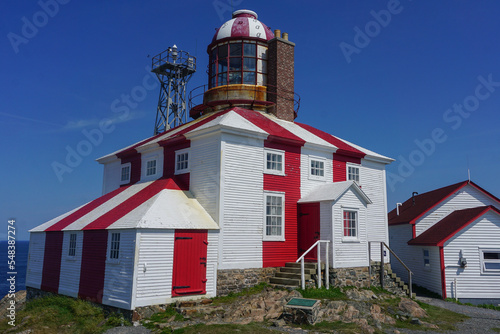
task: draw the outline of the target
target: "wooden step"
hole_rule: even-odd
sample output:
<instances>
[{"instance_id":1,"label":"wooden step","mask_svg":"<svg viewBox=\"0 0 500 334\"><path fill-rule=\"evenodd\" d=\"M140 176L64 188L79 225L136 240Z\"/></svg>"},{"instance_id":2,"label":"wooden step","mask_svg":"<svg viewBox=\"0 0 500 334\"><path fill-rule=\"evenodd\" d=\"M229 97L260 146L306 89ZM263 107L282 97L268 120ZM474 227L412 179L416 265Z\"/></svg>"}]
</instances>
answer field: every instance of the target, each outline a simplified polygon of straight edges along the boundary
<instances>
[{"instance_id":1,"label":"wooden step","mask_svg":"<svg viewBox=\"0 0 500 334\"><path fill-rule=\"evenodd\" d=\"M294 279L278 277L273 277L271 278L270 279L270 283L275 284L284 285L295 286L299 286L300 284L300 279Z\"/></svg>"},{"instance_id":2,"label":"wooden step","mask_svg":"<svg viewBox=\"0 0 500 334\"><path fill-rule=\"evenodd\" d=\"M285 267L290 268L301 268L301 265L299 261L299 263L293 262L287 262L285 265ZM304 268L307 269L317 269L317 263L311 262L305 262L304 264Z\"/></svg>"},{"instance_id":3,"label":"wooden step","mask_svg":"<svg viewBox=\"0 0 500 334\"><path fill-rule=\"evenodd\" d=\"M301 279L301 277L300 273L296 273L280 272L276 272L275 277L287 278L294 279ZM305 280L309 280L311 279L311 275L309 274L304 274Z\"/></svg>"},{"instance_id":4,"label":"wooden step","mask_svg":"<svg viewBox=\"0 0 500 334\"><path fill-rule=\"evenodd\" d=\"M301 270L299 266L299 268L287 267L281 267L280 270L280 272L294 273L301 274ZM307 274L315 274L317 270L313 269L304 269L304 273Z\"/></svg>"}]
</instances>

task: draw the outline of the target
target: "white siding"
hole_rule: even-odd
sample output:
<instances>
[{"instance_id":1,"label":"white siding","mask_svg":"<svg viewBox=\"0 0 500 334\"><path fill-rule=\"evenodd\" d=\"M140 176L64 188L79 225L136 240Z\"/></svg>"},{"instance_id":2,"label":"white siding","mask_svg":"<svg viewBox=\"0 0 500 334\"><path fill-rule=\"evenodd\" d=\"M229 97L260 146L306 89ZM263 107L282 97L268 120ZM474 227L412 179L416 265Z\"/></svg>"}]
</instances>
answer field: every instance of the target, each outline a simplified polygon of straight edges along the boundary
<instances>
[{"instance_id":1,"label":"white siding","mask_svg":"<svg viewBox=\"0 0 500 334\"><path fill-rule=\"evenodd\" d=\"M163 151L164 153L163 147L157 147L154 149L150 150L141 153L141 177L140 181L143 182L154 180L159 178L163 176L163 168L164 156ZM147 170L147 161L152 159L156 159L156 174L147 176L146 174ZM121 168L119 173L121 175Z\"/></svg>"},{"instance_id":2,"label":"white siding","mask_svg":"<svg viewBox=\"0 0 500 334\"><path fill-rule=\"evenodd\" d=\"M481 273L480 248L500 248L500 217L496 214L492 212L488 212L477 220L466 227L445 243L444 248L446 287L448 297L454 298L453 287L453 282L456 277L457 281L457 292L458 298L473 298L500 299L500 273L494 274L485 274ZM461 251L463 256L467 259L467 266L465 269L458 267Z\"/></svg>"},{"instance_id":3,"label":"white siding","mask_svg":"<svg viewBox=\"0 0 500 334\"><path fill-rule=\"evenodd\" d=\"M449 214L454 211L469 208L488 205L493 205L500 208L500 204L471 185L467 185L434 208L428 212L420 219L416 223L416 236L419 236L423 232Z\"/></svg>"},{"instance_id":4,"label":"white siding","mask_svg":"<svg viewBox=\"0 0 500 334\"><path fill-rule=\"evenodd\" d=\"M206 293L208 297L215 297L217 292L216 289L217 284L218 254L219 231L209 230L208 232L207 261L207 269L206 276L207 280L206 287Z\"/></svg>"},{"instance_id":5,"label":"white siding","mask_svg":"<svg viewBox=\"0 0 500 334\"><path fill-rule=\"evenodd\" d=\"M220 219L221 235L221 244L219 248L220 255L219 262L219 269L237 269L262 267L263 213L263 141L224 134L222 148L223 159L222 182L223 186L221 190L222 197L223 215Z\"/></svg>"},{"instance_id":6,"label":"white siding","mask_svg":"<svg viewBox=\"0 0 500 334\"><path fill-rule=\"evenodd\" d=\"M81 264L83 243L83 231L71 231L69 232L64 232L63 245L62 249L60 277L58 293L74 297L78 297ZM76 244L75 256L72 257L67 254L69 254L70 234L74 233L77 235Z\"/></svg>"},{"instance_id":7,"label":"white siding","mask_svg":"<svg viewBox=\"0 0 500 334\"><path fill-rule=\"evenodd\" d=\"M397 225L389 227L390 233L390 247L406 265L410 268L413 273L413 283L426 288L441 295L441 279L440 266L439 247L408 246L407 242L412 239L412 226L408 224L403 225ZM391 267L396 274L404 281L408 284L408 272L400 263L396 258L391 258ZM430 267L424 267L423 258L423 249L429 250Z\"/></svg>"},{"instance_id":8,"label":"white siding","mask_svg":"<svg viewBox=\"0 0 500 334\"><path fill-rule=\"evenodd\" d=\"M30 232L30 238L28 258L27 272L26 281L26 286L32 287L38 289L40 289L42 278L43 265L45 244L45 232Z\"/></svg>"},{"instance_id":9,"label":"white siding","mask_svg":"<svg viewBox=\"0 0 500 334\"><path fill-rule=\"evenodd\" d=\"M174 240L175 233L174 230L152 230L150 231L141 231L137 237L139 241L138 252L138 260L135 267L136 274L135 293L135 307L158 304L167 303L171 297L173 262Z\"/></svg>"},{"instance_id":10,"label":"white siding","mask_svg":"<svg viewBox=\"0 0 500 334\"><path fill-rule=\"evenodd\" d=\"M387 203L386 196L385 164L369 161L363 159L360 168L360 182L362 189L372 202L372 204L367 205L367 237L368 241L383 241L388 243ZM376 261L380 261L380 243L373 243L371 253L372 260ZM389 261L389 256L386 255L385 261Z\"/></svg>"},{"instance_id":11,"label":"white siding","mask_svg":"<svg viewBox=\"0 0 500 334\"><path fill-rule=\"evenodd\" d=\"M333 242L334 238L333 234L332 213L332 202L320 202L320 240L330 240L329 249L329 265L333 267L334 265L334 261ZM325 257L325 252L326 248L323 243L321 246L321 260L324 261Z\"/></svg>"},{"instance_id":12,"label":"white siding","mask_svg":"<svg viewBox=\"0 0 500 334\"><path fill-rule=\"evenodd\" d=\"M214 135L214 136L192 139L190 149L190 190L198 201L217 223L218 221L218 209L220 190L220 135Z\"/></svg>"},{"instance_id":13,"label":"white siding","mask_svg":"<svg viewBox=\"0 0 500 334\"><path fill-rule=\"evenodd\" d=\"M366 206L361 198L350 189L333 205L332 211L334 231L333 230L334 240L334 258L335 256L334 268L357 267L364 266L368 266L367 232L366 227L367 221ZM343 240L343 209L356 209L358 212L358 241L347 241Z\"/></svg>"},{"instance_id":14,"label":"white siding","mask_svg":"<svg viewBox=\"0 0 500 334\"><path fill-rule=\"evenodd\" d=\"M303 197L309 193L314 187L328 183L334 182L333 181L332 152L327 152L319 151L308 148L302 147L301 152L301 197ZM323 158L325 163L324 169L325 175L324 180L319 180L311 179L309 175L310 171L309 159L310 157L317 158Z\"/></svg>"},{"instance_id":15,"label":"white siding","mask_svg":"<svg viewBox=\"0 0 500 334\"><path fill-rule=\"evenodd\" d=\"M136 234L134 229L128 230L109 230L107 252L102 304L128 309L132 309L131 301L132 297L132 287L134 266ZM112 233L120 233L119 259L116 262L109 258L110 246L112 237L111 236Z\"/></svg>"},{"instance_id":16,"label":"white siding","mask_svg":"<svg viewBox=\"0 0 500 334\"><path fill-rule=\"evenodd\" d=\"M104 164L103 181L103 195L108 193L120 187L121 169L121 162L119 158L117 160Z\"/></svg>"}]
</instances>

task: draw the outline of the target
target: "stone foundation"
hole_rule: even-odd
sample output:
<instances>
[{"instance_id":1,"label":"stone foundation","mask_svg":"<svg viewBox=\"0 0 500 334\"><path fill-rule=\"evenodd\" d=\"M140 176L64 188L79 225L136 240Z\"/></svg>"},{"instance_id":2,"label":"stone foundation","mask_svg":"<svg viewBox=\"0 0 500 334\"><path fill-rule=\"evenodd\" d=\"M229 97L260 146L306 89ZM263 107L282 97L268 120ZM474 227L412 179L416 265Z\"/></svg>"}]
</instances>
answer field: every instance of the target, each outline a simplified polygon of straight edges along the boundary
<instances>
[{"instance_id":1,"label":"stone foundation","mask_svg":"<svg viewBox=\"0 0 500 334\"><path fill-rule=\"evenodd\" d=\"M370 287L370 282L369 267L355 267L353 268L338 268L336 269L330 268L330 285L337 287L354 286L360 288L365 288Z\"/></svg>"},{"instance_id":2,"label":"stone foundation","mask_svg":"<svg viewBox=\"0 0 500 334\"><path fill-rule=\"evenodd\" d=\"M249 288L263 282L269 283L270 278L274 276L276 272L279 268L255 268L251 269L232 269L218 270L217 275L217 296L225 296L232 292L239 292L246 288Z\"/></svg>"}]
</instances>

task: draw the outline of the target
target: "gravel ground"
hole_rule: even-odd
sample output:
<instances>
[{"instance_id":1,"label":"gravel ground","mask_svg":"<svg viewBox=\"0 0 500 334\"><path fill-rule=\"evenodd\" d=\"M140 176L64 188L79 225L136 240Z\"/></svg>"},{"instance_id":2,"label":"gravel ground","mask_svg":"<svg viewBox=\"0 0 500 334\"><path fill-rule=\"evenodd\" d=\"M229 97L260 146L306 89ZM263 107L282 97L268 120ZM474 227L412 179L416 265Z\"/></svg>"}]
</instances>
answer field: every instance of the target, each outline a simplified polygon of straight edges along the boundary
<instances>
[{"instance_id":1,"label":"gravel ground","mask_svg":"<svg viewBox=\"0 0 500 334\"><path fill-rule=\"evenodd\" d=\"M491 310L477 307L456 304L452 302L447 302L439 299L424 297L417 297L417 300L428 304L447 309L451 311L469 316L470 318L456 325L457 331L447 331L443 333L446 333L484 334L498 334L500 330L500 311ZM401 333L435 333L431 331L415 331L403 329L399 329Z\"/></svg>"}]
</instances>

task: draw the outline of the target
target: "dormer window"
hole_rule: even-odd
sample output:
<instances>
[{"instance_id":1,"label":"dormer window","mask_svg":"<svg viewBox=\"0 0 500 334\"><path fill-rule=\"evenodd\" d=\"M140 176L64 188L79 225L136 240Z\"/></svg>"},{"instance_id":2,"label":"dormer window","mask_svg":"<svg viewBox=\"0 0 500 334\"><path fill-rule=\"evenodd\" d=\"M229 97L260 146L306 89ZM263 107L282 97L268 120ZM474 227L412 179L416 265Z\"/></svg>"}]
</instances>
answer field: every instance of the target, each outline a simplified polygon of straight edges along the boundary
<instances>
[{"instance_id":1,"label":"dormer window","mask_svg":"<svg viewBox=\"0 0 500 334\"><path fill-rule=\"evenodd\" d=\"M148 160L146 164L146 176L156 175L156 170L157 160L155 159L151 160Z\"/></svg>"},{"instance_id":2,"label":"dormer window","mask_svg":"<svg viewBox=\"0 0 500 334\"><path fill-rule=\"evenodd\" d=\"M131 163L121 164L120 182L121 184L125 184L130 182L131 168Z\"/></svg>"},{"instance_id":3,"label":"dormer window","mask_svg":"<svg viewBox=\"0 0 500 334\"><path fill-rule=\"evenodd\" d=\"M189 171L189 152L187 151L178 151L176 153L175 168L175 172L176 174L185 173Z\"/></svg>"},{"instance_id":4,"label":"dormer window","mask_svg":"<svg viewBox=\"0 0 500 334\"><path fill-rule=\"evenodd\" d=\"M356 182L359 186L360 182L360 176L359 167L355 166L348 165L347 168L347 180L350 180Z\"/></svg>"}]
</instances>

